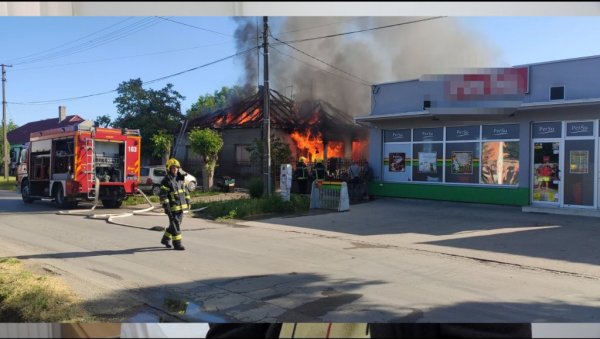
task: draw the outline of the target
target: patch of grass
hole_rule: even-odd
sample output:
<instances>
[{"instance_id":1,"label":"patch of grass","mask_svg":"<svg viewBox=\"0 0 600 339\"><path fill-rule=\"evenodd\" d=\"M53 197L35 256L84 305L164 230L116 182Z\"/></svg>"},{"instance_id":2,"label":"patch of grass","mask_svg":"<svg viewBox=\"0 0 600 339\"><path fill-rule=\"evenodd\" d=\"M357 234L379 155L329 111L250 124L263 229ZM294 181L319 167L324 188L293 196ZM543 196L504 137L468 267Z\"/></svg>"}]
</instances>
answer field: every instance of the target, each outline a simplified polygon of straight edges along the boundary
<instances>
[{"instance_id":1,"label":"patch of grass","mask_svg":"<svg viewBox=\"0 0 600 339\"><path fill-rule=\"evenodd\" d=\"M4 176L0 176L0 190L9 190L14 191L16 188L16 177L12 176L10 176L8 177L8 181L4 180Z\"/></svg>"},{"instance_id":2,"label":"patch of grass","mask_svg":"<svg viewBox=\"0 0 600 339\"><path fill-rule=\"evenodd\" d=\"M147 204L146 200L143 196L139 195L133 195L135 196L130 196L130 197L123 201L123 206L129 206L136 205ZM152 203L159 203L160 200L158 196L157 196L146 194L146 195Z\"/></svg>"},{"instance_id":3,"label":"patch of grass","mask_svg":"<svg viewBox=\"0 0 600 339\"><path fill-rule=\"evenodd\" d=\"M245 219L282 214L304 213L308 211L310 203L309 197L305 195L292 195L290 201L283 201L279 195L275 194L269 197L263 198L242 199L204 203L193 207L198 207L209 206L198 215L218 220L237 219Z\"/></svg>"},{"instance_id":4,"label":"patch of grass","mask_svg":"<svg viewBox=\"0 0 600 339\"><path fill-rule=\"evenodd\" d=\"M142 205L147 203L146 199L142 196L138 194L129 197L127 200L123 200L123 206ZM210 192L194 191L189 194L192 199L196 197L211 196L220 194L220 192ZM157 204L160 202L160 198L157 196L150 193L145 193L146 195L152 203Z\"/></svg>"},{"instance_id":5,"label":"patch of grass","mask_svg":"<svg viewBox=\"0 0 600 339\"><path fill-rule=\"evenodd\" d=\"M217 191L212 191L204 192L200 190L197 190L189 193L192 198L196 197L211 196L217 195L222 193Z\"/></svg>"},{"instance_id":6,"label":"patch of grass","mask_svg":"<svg viewBox=\"0 0 600 339\"><path fill-rule=\"evenodd\" d=\"M82 302L65 284L55 277L36 275L26 269L19 260L12 258L3 258L0 262L0 322L60 322L91 321L91 317L83 307Z\"/></svg>"}]
</instances>

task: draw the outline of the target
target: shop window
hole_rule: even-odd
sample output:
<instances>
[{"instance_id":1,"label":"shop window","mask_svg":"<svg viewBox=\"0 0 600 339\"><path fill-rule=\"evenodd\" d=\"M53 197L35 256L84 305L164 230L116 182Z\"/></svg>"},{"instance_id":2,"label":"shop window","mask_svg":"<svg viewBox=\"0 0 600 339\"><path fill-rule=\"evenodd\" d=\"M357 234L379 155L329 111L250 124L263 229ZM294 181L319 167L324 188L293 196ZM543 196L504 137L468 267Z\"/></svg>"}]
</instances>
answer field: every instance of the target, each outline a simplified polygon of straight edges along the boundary
<instances>
[{"instance_id":1,"label":"shop window","mask_svg":"<svg viewBox=\"0 0 600 339\"><path fill-rule=\"evenodd\" d=\"M419 144L413 144L413 164L412 168L413 172L413 181L438 182L442 182L443 176L443 170L442 166L443 158L443 143L423 143Z\"/></svg>"},{"instance_id":2,"label":"shop window","mask_svg":"<svg viewBox=\"0 0 600 339\"><path fill-rule=\"evenodd\" d=\"M412 151L410 143L386 143L384 146L384 161L383 176L385 181L398 182L403 182L411 180L412 169L411 152Z\"/></svg>"},{"instance_id":3,"label":"shop window","mask_svg":"<svg viewBox=\"0 0 600 339\"><path fill-rule=\"evenodd\" d=\"M550 100L560 100L565 99L564 92L564 86L561 86L557 87L551 87L550 90Z\"/></svg>"},{"instance_id":4,"label":"shop window","mask_svg":"<svg viewBox=\"0 0 600 339\"><path fill-rule=\"evenodd\" d=\"M483 184L510 185L518 185L519 167L519 141L490 141L482 143L481 168L481 178L480 182Z\"/></svg>"},{"instance_id":5,"label":"shop window","mask_svg":"<svg viewBox=\"0 0 600 339\"><path fill-rule=\"evenodd\" d=\"M446 143L446 157L445 180L449 183L479 183L480 149L480 142L471 142L467 143Z\"/></svg>"},{"instance_id":6,"label":"shop window","mask_svg":"<svg viewBox=\"0 0 600 339\"><path fill-rule=\"evenodd\" d=\"M431 107L431 101L429 100L424 100L423 103L423 110L425 110Z\"/></svg>"}]
</instances>

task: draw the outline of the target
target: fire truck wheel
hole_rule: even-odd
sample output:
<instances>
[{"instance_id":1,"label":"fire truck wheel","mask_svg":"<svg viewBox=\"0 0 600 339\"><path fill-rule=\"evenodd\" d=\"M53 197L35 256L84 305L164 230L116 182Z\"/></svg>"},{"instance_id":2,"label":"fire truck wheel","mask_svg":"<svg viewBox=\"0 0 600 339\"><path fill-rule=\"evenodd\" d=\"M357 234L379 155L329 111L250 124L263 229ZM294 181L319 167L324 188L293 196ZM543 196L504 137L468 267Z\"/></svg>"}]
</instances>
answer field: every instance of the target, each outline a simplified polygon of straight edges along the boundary
<instances>
[{"instance_id":1,"label":"fire truck wheel","mask_svg":"<svg viewBox=\"0 0 600 339\"><path fill-rule=\"evenodd\" d=\"M21 187L22 199L24 203L32 203L33 201L33 199L29 197L30 195L30 191L29 182L28 180L24 180Z\"/></svg>"},{"instance_id":2,"label":"fire truck wheel","mask_svg":"<svg viewBox=\"0 0 600 339\"><path fill-rule=\"evenodd\" d=\"M68 208L70 207L70 203L66 200L64 195L62 185L57 185L55 191L54 197L55 199L55 203L61 208Z\"/></svg>"},{"instance_id":3,"label":"fire truck wheel","mask_svg":"<svg viewBox=\"0 0 600 339\"><path fill-rule=\"evenodd\" d=\"M107 200L102 200L103 207L106 208L120 208L122 204L122 201L115 200L111 200L105 199Z\"/></svg>"}]
</instances>

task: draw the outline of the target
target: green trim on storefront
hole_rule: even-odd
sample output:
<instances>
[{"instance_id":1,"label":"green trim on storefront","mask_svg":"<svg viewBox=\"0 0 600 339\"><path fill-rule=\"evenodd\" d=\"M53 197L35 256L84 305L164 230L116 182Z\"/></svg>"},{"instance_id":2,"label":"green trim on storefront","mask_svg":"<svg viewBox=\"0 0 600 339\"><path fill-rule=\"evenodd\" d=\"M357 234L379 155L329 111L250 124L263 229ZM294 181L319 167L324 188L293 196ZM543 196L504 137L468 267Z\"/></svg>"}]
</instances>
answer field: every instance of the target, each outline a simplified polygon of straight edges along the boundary
<instances>
[{"instance_id":1,"label":"green trim on storefront","mask_svg":"<svg viewBox=\"0 0 600 339\"><path fill-rule=\"evenodd\" d=\"M525 206L530 204L530 189L518 187L494 187L433 184L403 183L375 182L369 183L369 194L376 196L394 197L437 200L491 204L508 205Z\"/></svg>"}]
</instances>

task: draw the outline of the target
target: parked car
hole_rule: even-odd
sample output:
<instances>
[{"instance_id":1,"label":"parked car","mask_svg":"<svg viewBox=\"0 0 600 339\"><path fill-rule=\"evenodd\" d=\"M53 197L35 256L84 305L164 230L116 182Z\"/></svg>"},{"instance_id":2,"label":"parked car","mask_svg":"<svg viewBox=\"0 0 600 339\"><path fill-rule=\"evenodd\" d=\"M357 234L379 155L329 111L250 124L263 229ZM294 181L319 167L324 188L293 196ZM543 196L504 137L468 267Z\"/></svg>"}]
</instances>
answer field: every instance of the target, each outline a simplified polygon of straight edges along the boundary
<instances>
[{"instance_id":1,"label":"parked car","mask_svg":"<svg viewBox=\"0 0 600 339\"><path fill-rule=\"evenodd\" d=\"M167 173L165 166L161 165L157 165L155 166L142 166L140 173L140 183L139 188L143 191L147 192L151 192L155 195L159 195L160 191L160 183ZM189 173L187 173L184 180L187 187L190 192L194 191L197 187L197 181L196 177Z\"/></svg>"}]
</instances>

